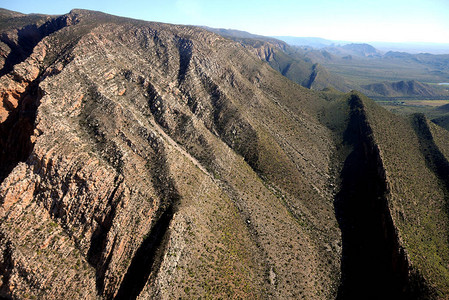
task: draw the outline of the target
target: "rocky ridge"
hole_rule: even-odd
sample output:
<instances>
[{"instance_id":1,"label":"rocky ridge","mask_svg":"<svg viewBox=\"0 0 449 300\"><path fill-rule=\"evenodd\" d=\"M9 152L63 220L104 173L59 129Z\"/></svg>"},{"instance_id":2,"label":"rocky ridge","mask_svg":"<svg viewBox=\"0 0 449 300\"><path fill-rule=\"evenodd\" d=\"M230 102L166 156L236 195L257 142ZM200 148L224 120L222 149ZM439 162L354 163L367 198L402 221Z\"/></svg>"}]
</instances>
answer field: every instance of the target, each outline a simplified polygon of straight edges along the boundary
<instances>
[{"instance_id":1,"label":"rocky ridge","mask_svg":"<svg viewBox=\"0 0 449 300\"><path fill-rule=\"evenodd\" d=\"M65 16L33 19L38 34L28 49L24 49L24 27L6 28L1 40L5 52L0 83L2 99L0 142L2 146L0 186L0 296L11 298L72 298L97 299L197 297L224 298L286 298L325 299L351 296L351 265L367 262L364 251L357 252L359 240L352 238L367 230L376 236L381 251L368 252L383 265L377 274L397 277L399 284L385 290L382 295L423 295L434 297L448 295L447 241L442 238L449 223L444 208L447 187L439 185L445 172L435 168L434 159L444 160L447 150L442 142L446 133L437 127L421 128L426 119L406 120L389 114L358 94L317 93L291 82L242 45L200 28L147 22L121 18L90 11L74 10ZM374 157L373 164L359 170L361 185L375 177L376 198L352 186L354 171L348 165L360 162L365 157ZM402 130L413 151L402 153L394 122L403 122ZM418 166L426 170L420 183L413 179ZM378 282L365 281L365 291L376 290ZM432 218L422 209L431 198ZM396 163L402 160L417 167L403 168ZM362 212L362 219L351 217L354 212ZM375 220L374 225L363 223L364 219ZM426 149L438 156L424 156ZM416 206L411 206L403 199L411 199ZM358 228L356 232L347 231L348 226ZM364 242L372 243L367 233ZM366 203L357 206L350 201ZM368 210L374 204L379 210Z\"/></svg>"}]
</instances>

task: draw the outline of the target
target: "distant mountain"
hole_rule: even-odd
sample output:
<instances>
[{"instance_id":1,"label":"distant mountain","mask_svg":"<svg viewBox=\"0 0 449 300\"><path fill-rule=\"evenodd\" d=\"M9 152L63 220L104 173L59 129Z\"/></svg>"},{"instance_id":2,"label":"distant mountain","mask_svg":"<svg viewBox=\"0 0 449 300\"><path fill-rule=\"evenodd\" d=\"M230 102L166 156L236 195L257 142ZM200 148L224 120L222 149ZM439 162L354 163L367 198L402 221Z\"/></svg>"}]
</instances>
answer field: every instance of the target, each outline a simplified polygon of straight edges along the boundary
<instances>
[{"instance_id":1,"label":"distant mountain","mask_svg":"<svg viewBox=\"0 0 449 300\"><path fill-rule=\"evenodd\" d=\"M371 45L366 43L355 43L329 40L321 38L315 37L302 37L280 36L274 36L274 38L281 40L293 46L299 46L304 48L309 47L315 48L321 50L325 50L331 53L338 55L348 55L371 56L380 56L382 52Z\"/></svg>"},{"instance_id":2,"label":"distant mountain","mask_svg":"<svg viewBox=\"0 0 449 300\"><path fill-rule=\"evenodd\" d=\"M261 40L273 42L286 44L279 39L278 39L270 37L259 35L254 34L244 31L232 29L216 28L215 28L204 26L201 27L207 30L218 34L222 36L234 39L248 39L246 38L255 39L259 39Z\"/></svg>"},{"instance_id":3,"label":"distant mountain","mask_svg":"<svg viewBox=\"0 0 449 300\"><path fill-rule=\"evenodd\" d=\"M411 42L368 42L365 44L368 44L383 52L395 51L396 52L406 52L412 54L424 53L437 54L449 54L449 43L421 43L417 42L413 43ZM284 36L274 36L272 37L283 41L293 46L312 47L318 49L326 48L327 47L351 44L354 42L349 41L331 40L318 37L306 37Z\"/></svg>"},{"instance_id":4,"label":"distant mountain","mask_svg":"<svg viewBox=\"0 0 449 300\"><path fill-rule=\"evenodd\" d=\"M283 41L293 46L307 46L317 48L322 48L335 45L337 43L334 41L325 39L317 37L304 37L282 36L272 36L275 38Z\"/></svg>"},{"instance_id":5,"label":"distant mountain","mask_svg":"<svg viewBox=\"0 0 449 300\"><path fill-rule=\"evenodd\" d=\"M449 43L402 43L380 42L370 42L370 44L380 50L385 52L392 51L401 52L405 52L413 54L423 53L438 54L449 54Z\"/></svg>"},{"instance_id":6,"label":"distant mountain","mask_svg":"<svg viewBox=\"0 0 449 300\"><path fill-rule=\"evenodd\" d=\"M348 44L350 45L328 47L320 49L306 48L297 48L298 56L305 60L320 64L326 68L330 73L337 74L348 82L352 82L353 89L359 89L361 85L369 85L375 83L385 82L416 81L430 83L436 83L449 82L449 54L444 54L436 55L427 53L413 54L402 52L390 51L384 54L379 50L368 44Z\"/></svg>"},{"instance_id":7,"label":"distant mountain","mask_svg":"<svg viewBox=\"0 0 449 300\"><path fill-rule=\"evenodd\" d=\"M345 92L355 89L363 92L372 97L429 97L448 96L446 90L422 83L415 79L423 81L428 80L425 74L430 71L433 77L444 75L449 66L449 55L413 54L391 51L384 54L370 44L362 43L352 43L344 45L332 45L319 49L308 47L291 46L291 43L308 44L319 41L322 45L334 42L318 38L269 37L256 35L243 31L228 29L219 29L206 27L206 29L238 42L283 75L293 81L311 89L319 90L330 88ZM389 78L390 74L398 73L396 78ZM405 64L408 69L404 71Z\"/></svg>"},{"instance_id":8,"label":"distant mountain","mask_svg":"<svg viewBox=\"0 0 449 300\"><path fill-rule=\"evenodd\" d=\"M315 56L319 63L321 59L328 60L333 60L337 58L352 59L354 56L363 58L368 57L380 57L383 55L379 50L368 44L358 44L353 43L340 46L342 45L336 45L324 47L325 48L315 49L303 48L304 51L313 55L311 56ZM337 57L331 57L335 55Z\"/></svg>"},{"instance_id":9,"label":"distant mountain","mask_svg":"<svg viewBox=\"0 0 449 300\"><path fill-rule=\"evenodd\" d=\"M353 44L348 44L341 47L341 48L346 50L352 52L352 54L368 57L381 56L381 52L372 46L368 44L364 43L363 44L359 44L351 43Z\"/></svg>"},{"instance_id":10,"label":"distant mountain","mask_svg":"<svg viewBox=\"0 0 449 300\"><path fill-rule=\"evenodd\" d=\"M436 97L442 95L442 89L435 87L419 82L415 80L409 81L387 82L371 84L361 86L366 90L366 94L372 96L398 97L407 96L414 97L418 96L425 97Z\"/></svg>"},{"instance_id":11,"label":"distant mountain","mask_svg":"<svg viewBox=\"0 0 449 300\"><path fill-rule=\"evenodd\" d=\"M394 58L405 59L409 59L414 57L414 55L406 52L388 51L390 52L385 53L383 57L386 58Z\"/></svg>"}]
</instances>

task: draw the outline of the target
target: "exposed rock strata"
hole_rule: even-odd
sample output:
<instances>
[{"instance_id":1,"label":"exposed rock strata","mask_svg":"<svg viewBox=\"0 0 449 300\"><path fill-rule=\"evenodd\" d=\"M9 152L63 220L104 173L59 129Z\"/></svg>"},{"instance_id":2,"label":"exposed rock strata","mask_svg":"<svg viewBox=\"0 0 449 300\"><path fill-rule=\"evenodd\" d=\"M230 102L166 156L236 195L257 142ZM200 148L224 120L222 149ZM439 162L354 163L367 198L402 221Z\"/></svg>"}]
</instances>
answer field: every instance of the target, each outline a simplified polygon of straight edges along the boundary
<instances>
[{"instance_id":1,"label":"exposed rock strata","mask_svg":"<svg viewBox=\"0 0 449 300\"><path fill-rule=\"evenodd\" d=\"M342 243L339 225L334 213L334 200L344 201L348 177L338 178L343 162L350 160L349 148L374 158L363 178L372 173L383 188L379 191L380 209L372 217L386 221L373 230L384 230L387 236L373 241L394 243L379 256L392 263L402 290L414 267L423 274L423 291L429 282L444 294L444 270L434 276L435 267L427 268L421 247L403 220L423 217L423 213L415 211L400 199L415 196L399 188L403 176L412 177L409 170L398 172L388 143L397 139L384 139L383 133L393 129L384 124L381 114L365 99L366 113L358 125L349 118L354 105L346 99L313 92L289 81L241 45L199 28L145 22L115 17L95 12L76 10L65 16L53 18L39 17L36 28L53 28L36 37L25 52L16 52L24 44L2 42L2 53L17 53L16 58L2 60L5 72L0 79L2 94L0 216L0 296L16 298L36 297L50 299L71 298L96 299L197 297L226 298L286 298L327 299L337 297L341 279L344 287L349 277L344 256L341 270ZM342 144L343 129L354 130L363 125L371 128L372 139L364 140L366 131L359 130L360 143ZM418 146L420 138L406 122L407 138ZM433 205L439 206L445 189L434 192ZM433 184L435 175L427 166L424 179ZM409 155L420 163L426 163L417 151ZM440 243L444 252L448 244L432 240L425 247ZM342 229L349 222L337 212ZM430 193L434 185L417 187ZM361 190L354 201L367 195ZM440 260L446 262L445 254L437 253ZM343 256L348 251L343 239ZM432 227L431 234L440 232Z\"/></svg>"},{"instance_id":2,"label":"exposed rock strata","mask_svg":"<svg viewBox=\"0 0 449 300\"><path fill-rule=\"evenodd\" d=\"M330 132L314 119L315 109L307 100L315 96L282 78L239 45L197 28L145 23L98 14L94 20L91 12L75 11L63 18L77 20L76 24L62 28L37 42L30 56L3 77L5 92L14 95L20 113L32 86L35 118L29 118L30 129L22 139L30 145L6 172L1 187L2 210L3 270L2 295L83 298L158 295L163 298L173 295L188 297L207 294L224 297L257 297L270 294L274 297L310 297L335 294L338 285L339 235L332 209L332 193L328 188L329 154L312 155L311 149L332 149ZM69 278L74 286L62 291L60 282ZM297 108L298 101L309 107L310 114ZM17 76L22 70L35 70L22 78ZM308 203L303 192L315 198L316 202ZM293 173L291 177L284 178L284 168ZM60 271L67 277L53 280ZM31 269L42 264L52 266L48 268ZM289 126L275 122L282 117ZM268 179L262 182L254 170ZM315 231L327 227L318 238ZM321 263L324 253L331 258ZM320 209L318 216L314 209L317 204ZM279 157L272 163L269 157ZM313 186L304 182L314 180Z\"/></svg>"}]
</instances>

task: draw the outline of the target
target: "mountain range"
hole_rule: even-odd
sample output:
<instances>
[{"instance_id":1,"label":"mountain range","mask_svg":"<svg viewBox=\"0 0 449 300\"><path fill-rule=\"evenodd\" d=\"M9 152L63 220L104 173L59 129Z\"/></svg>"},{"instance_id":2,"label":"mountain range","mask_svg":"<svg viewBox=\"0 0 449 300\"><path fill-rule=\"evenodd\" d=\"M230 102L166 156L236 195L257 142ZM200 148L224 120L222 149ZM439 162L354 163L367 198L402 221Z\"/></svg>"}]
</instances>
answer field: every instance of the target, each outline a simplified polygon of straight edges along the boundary
<instances>
[{"instance_id":1,"label":"mountain range","mask_svg":"<svg viewBox=\"0 0 449 300\"><path fill-rule=\"evenodd\" d=\"M258 56L269 63L272 67L291 80L296 82L305 87L320 90L324 88L332 88L345 92L356 89L372 97L384 98L407 97L421 97L426 100L428 97L445 98L449 97L449 89L435 85L437 83L449 81L449 55L415 54L391 51L384 53L368 44L359 44L349 43L341 45L320 38L287 38L283 40L251 34L243 31L207 28L214 32L238 42L252 50L256 49ZM415 82L420 88L408 90L394 88L401 85L404 80L408 82ZM391 85L390 88L372 88L381 85ZM294 46L302 43L307 46ZM315 43L322 43L316 47Z\"/></svg>"},{"instance_id":2,"label":"mountain range","mask_svg":"<svg viewBox=\"0 0 449 300\"><path fill-rule=\"evenodd\" d=\"M390 51L399 52L405 52L415 54L423 53L438 54L449 54L449 44L439 43L428 43L420 42L422 43L412 42L369 42L363 44L368 44L376 48L385 53ZM319 49L331 46L341 46L354 43L354 42L324 39L317 37L306 37L284 36L274 36L272 37L283 41L293 46L310 47Z\"/></svg>"},{"instance_id":3,"label":"mountain range","mask_svg":"<svg viewBox=\"0 0 449 300\"><path fill-rule=\"evenodd\" d=\"M129 19L86 10L74 10L62 16L30 15L0 10L0 297L11 299L170 299L174 298L317 299L446 299L449 295L449 145L449 132L420 114L404 117L388 112L360 92L351 91L351 82L310 59L311 54L327 55L317 50L306 52L277 40L242 36L199 27L166 24ZM420 84L404 82L396 88L400 93ZM365 55L373 49L363 46Z\"/></svg>"}]
</instances>

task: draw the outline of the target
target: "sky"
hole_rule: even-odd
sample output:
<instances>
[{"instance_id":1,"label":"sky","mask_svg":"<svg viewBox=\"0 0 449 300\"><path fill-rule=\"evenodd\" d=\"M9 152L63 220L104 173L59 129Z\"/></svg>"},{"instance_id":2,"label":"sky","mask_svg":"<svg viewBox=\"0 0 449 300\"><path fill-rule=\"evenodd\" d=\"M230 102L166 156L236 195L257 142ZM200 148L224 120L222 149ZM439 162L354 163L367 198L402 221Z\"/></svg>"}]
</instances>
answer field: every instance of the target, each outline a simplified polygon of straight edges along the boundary
<instances>
[{"instance_id":1,"label":"sky","mask_svg":"<svg viewBox=\"0 0 449 300\"><path fill-rule=\"evenodd\" d=\"M25 13L63 14L68 12L73 8L81 8L101 11L112 14L151 21L179 24L198 25L220 28L244 30L256 34L271 36L320 37L333 40L360 42L406 42L449 43L449 0L282 0L167 0L129 0L125 1L107 0L0 0L0 7Z\"/></svg>"}]
</instances>

